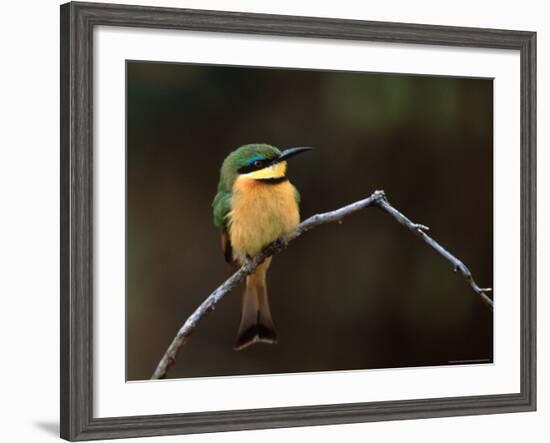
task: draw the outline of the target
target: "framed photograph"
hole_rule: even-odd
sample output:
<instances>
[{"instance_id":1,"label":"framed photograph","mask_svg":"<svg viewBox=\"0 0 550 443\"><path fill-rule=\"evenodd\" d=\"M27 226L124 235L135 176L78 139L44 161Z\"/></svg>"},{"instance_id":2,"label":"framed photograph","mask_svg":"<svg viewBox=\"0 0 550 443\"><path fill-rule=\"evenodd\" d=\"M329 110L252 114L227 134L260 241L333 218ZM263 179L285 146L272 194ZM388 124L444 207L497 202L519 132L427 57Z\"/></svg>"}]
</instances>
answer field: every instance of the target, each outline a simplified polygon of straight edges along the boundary
<instances>
[{"instance_id":1,"label":"framed photograph","mask_svg":"<svg viewBox=\"0 0 550 443\"><path fill-rule=\"evenodd\" d=\"M61 437L69 441L527 411L536 409L536 167L536 34L532 32L71 2L61 6Z\"/></svg>"}]
</instances>

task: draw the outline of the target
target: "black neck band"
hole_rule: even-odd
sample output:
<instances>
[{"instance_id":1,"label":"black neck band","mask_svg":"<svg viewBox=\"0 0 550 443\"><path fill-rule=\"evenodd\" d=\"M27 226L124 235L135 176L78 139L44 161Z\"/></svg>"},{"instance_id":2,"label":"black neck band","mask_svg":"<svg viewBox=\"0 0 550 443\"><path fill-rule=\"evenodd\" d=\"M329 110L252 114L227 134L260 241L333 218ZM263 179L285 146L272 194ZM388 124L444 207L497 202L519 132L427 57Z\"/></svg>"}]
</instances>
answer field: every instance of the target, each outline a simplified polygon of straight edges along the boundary
<instances>
[{"instance_id":1,"label":"black neck band","mask_svg":"<svg viewBox=\"0 0 550 443\"><path fill-rule=\"evenodd\" d=\"M289 179L285 176L280 176L282 177L268 178L256 179L257 181L268 184L277 184L282 183L288 180Z\"/></svg>"}]
</instances>

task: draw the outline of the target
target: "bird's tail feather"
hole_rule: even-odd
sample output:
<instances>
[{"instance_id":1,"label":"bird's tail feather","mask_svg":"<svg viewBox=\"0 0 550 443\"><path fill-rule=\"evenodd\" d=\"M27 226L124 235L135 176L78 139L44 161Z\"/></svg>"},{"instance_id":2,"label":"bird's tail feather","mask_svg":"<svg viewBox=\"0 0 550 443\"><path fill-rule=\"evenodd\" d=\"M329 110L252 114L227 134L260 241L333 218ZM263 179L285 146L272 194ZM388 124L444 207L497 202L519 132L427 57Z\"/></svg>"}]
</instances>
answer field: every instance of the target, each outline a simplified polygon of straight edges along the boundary
<instances>
[{"instance_id":1,"label":"bird's tail feather","mask_svg":"<svg viewBox=\"0 0 550 443\"><path fill-rule=\"evenodd\" d=\"M269 306L266 281L266 273L270 263L270 258L258 267L255 273L247 277L246 282L246 286L243 294L242 303L241 320L234 347L237 350L242 350L250 345L258 342L271 343L277 343L277 338Z\"/></svg>"}]
</instances>

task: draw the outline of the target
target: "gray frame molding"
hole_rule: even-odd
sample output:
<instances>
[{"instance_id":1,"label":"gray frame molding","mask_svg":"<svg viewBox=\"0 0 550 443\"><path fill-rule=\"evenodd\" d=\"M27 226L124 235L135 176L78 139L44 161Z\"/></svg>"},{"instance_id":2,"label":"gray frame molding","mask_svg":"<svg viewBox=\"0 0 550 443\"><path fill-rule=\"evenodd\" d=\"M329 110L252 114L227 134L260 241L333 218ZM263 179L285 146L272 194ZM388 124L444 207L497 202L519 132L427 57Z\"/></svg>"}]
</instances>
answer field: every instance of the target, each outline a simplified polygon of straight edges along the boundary
<instances>
[{"instance_id":1,"label":"gray frame molding","mask_svg":"<svg viewBox=\"0 0 550 443\"><path fill-rule=\"evenodd\" d=\"M536 410L536 33L515 31L303 17L87 3L69 3L61 6L61 336L61 437L70 441L268 428L481 414ZM521 393L513 394L345 404L163 415L93 418L93 345L92 341L93 267L93 225L92 64L93 28L99 25L223 32L440 45L519 50L521 59Z\"/></svg>"}]
</instances>

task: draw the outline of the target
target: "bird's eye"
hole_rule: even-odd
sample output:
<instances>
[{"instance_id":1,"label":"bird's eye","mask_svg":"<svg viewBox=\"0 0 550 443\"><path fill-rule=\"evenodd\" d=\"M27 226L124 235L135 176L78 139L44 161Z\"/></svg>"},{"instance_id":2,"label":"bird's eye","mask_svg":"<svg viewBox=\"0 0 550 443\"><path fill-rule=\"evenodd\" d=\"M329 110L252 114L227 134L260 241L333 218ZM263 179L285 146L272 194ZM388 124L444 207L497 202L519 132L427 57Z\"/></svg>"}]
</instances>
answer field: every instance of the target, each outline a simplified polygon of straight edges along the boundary
<instances>
[{"instance_id":1,"label":"bird's eye","mask_svg":"<svg viewBox=\"0 0 550 443\"><path fill-rule=\"evenodd\" d=\"M257 161L254 161L253 165L255 166L253 167L260 168L263 164L264 163L260 160L256 160Z\"/></svg>"}]
</instances>

